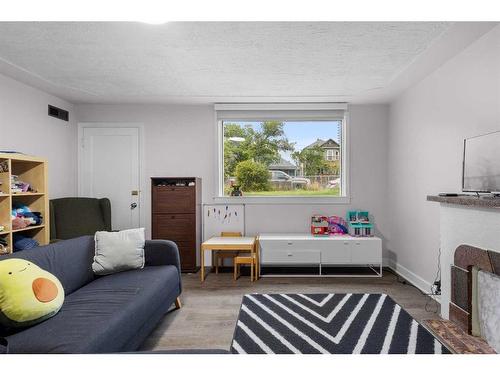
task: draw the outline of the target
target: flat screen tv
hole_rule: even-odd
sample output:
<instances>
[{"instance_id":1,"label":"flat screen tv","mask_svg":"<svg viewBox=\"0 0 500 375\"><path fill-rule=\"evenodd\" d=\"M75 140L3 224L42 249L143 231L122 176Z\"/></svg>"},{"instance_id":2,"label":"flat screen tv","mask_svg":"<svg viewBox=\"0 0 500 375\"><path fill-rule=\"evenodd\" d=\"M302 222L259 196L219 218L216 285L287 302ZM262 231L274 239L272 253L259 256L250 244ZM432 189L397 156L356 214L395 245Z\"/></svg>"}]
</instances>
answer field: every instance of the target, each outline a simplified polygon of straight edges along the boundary
<instances>
[{"instance_id":1,"label":"flat screen tv","mask_svg":"<svg viewBox=\"0 0 500 375\"><path fill-rule=\"evenodd\" d=\"M500 192L500 130L489 134L468 138L464 140L463 177L463 183L462 190L465 192L475 192L496 193Z\"/></svg>"}]
</instances>

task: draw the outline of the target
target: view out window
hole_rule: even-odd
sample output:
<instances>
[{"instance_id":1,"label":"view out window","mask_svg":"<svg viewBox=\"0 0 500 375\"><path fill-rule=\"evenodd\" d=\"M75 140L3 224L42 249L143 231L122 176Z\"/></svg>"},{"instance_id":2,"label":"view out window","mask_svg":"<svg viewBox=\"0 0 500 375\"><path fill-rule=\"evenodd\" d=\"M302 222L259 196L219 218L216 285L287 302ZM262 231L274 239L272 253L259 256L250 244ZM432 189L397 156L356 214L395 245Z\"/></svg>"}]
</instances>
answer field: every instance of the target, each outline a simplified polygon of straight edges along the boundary
<instances>
[{"instance_id":1,"label":"view out window","mask_svg":"<svg viewBox=\"0 0 500 375\"><path fill-rule=\"evenodd\" d=\"M220 176L223 180L222 195L227 196L294 196L342 196L342 164L343 146L342 120L266 120L237 120L223 119L220 123L222 140L223 172Z\"/></svg>"}]
</instances>

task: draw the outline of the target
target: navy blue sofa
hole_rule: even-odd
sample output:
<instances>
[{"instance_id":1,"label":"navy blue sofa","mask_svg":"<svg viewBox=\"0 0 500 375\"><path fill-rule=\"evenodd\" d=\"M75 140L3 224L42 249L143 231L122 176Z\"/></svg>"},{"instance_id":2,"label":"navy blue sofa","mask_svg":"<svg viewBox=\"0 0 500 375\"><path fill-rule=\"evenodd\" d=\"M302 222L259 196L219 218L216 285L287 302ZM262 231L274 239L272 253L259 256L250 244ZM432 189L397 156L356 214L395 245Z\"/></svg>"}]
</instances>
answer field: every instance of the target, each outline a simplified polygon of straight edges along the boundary
<instances>
[{"instance_id":1,"label":"navy blue sofa","mask_svg":"<svg viewBox=\"0 0 500 375\"><path fill-rule=\"evenodd\" d=\"M29 260L58 277L64 288L66 296L64 304L57 315L41 323L10 335L0 334L0 352L9 353L111 353L136 351L181 293L181 284L179 254L176 244L170 241L160 240L145 241L145 268L122 272L111 275L98 277L94 275L91 266L95 254L93 236L85 236L7 255L0 259L19 258Z\"/></svg>"}]
</instances>

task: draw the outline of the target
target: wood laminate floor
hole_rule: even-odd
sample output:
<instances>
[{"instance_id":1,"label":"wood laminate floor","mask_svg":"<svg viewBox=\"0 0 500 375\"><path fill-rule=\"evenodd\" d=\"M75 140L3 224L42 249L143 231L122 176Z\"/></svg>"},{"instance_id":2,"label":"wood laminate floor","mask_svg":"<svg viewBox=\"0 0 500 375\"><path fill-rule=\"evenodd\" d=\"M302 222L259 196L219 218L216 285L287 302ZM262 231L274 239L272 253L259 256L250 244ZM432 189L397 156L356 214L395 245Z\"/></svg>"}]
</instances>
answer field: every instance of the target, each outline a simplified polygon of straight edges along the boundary
<instances>
[{"instance_id":1,"label":"wood laminate floor","mask_svg":"<svg viewBox=\"0 0 500 375\"><path fill-rule=\"evenodd\" d=\"M233 280L232 273L208 274L206 281L202 285L199 274L183 274L182 308L171 312L167 314L143 345L141 350L180 349L197 348L229 349L240 306L242 295L249 293L385 293L389 295L418 321L426 319L436 319L440 317L435 312L438 308L438 304L412 286L402 284L395 275L388 271L384 271L384 277L378 278L262 278L258 281L251 283L248 276L243 276L237 281Z\"/></svg>"}]
</instances>

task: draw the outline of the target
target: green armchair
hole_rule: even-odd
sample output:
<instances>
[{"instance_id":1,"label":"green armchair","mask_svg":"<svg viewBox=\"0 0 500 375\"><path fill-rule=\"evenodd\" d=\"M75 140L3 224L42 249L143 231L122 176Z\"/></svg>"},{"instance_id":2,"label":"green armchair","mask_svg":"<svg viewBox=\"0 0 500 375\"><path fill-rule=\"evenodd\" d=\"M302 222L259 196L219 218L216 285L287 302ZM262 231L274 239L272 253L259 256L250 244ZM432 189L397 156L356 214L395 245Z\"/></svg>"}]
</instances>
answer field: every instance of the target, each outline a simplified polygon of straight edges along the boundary
<instances>
[{"instance_id":1,"label":"green armchair","mask_svg":"<svg viewBox=\"0 0 500 375\"><path fill-rule=\"evenodd\" d=\"M50 208L50 237L52 242L88 235L94 235L96 231L111 231L111 207L110 200L106 198L99 199L95 198L89 198L71 197L69 198L62 198L50 200L49 204Z\"/></svg>"}]
</instances>

